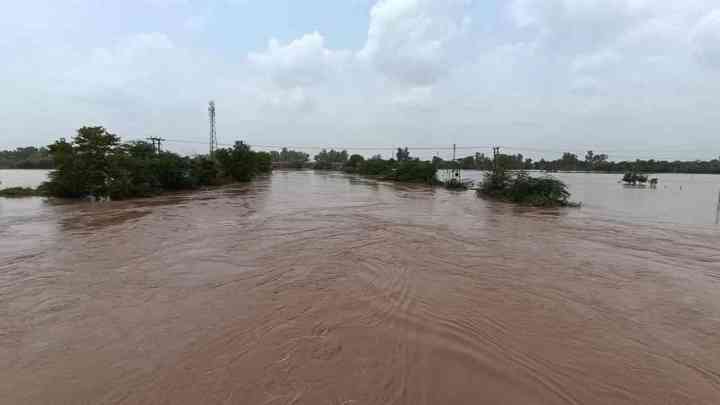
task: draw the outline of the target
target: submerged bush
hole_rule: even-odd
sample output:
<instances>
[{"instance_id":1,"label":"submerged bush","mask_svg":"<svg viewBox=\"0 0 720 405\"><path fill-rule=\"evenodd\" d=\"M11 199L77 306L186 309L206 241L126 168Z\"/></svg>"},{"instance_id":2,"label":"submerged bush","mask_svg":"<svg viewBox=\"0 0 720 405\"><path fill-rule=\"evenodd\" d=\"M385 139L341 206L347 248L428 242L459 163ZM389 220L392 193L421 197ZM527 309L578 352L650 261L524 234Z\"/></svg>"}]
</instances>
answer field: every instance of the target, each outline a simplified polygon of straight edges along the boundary
<instances>
[{"instance_id":1,"label":"submerged bush","mask_svg":"<svg viewBox=\"0 0 720 405\"><path fill-rule=\"evenodd\" d=\"M517 174L495 173L490 173L486 174L484 181L478 192L492 197L520 204L534 206L570 206L574 204L569 201L570 194L565 183L557 179L550 177L531 177L525 172L515 173Z\"/></svg>"},{"instance_id":2,"label":"submerged bush","mask_svg":"<svg viewBox=\"0 0 720 405\"><path fill-rule=\"evenodd\" d=\"M429 184L433 184L435 181L435 176L438 169L430 162L415 160L405 160L399 162L393 174L389 176L392 179L403 182L417 182Z\"/></svg>"},{"instance_id":3,"label":"submerged bush","mask_svg":"<svg viewBox=\"0 0 720 405\"><path fill-rule=\"evenodd\" d=\"M41 189L39 187L38 189L22 187L12 187L10 188L0 189L0 197L16 198L25 197L29 197L40 196L44 195Z\"/></svg>"},{"instance_id":4,"label":"submerged bush","mask_svg":"<svg viewBox=\"0 0 720 405\"><path fill-rule=\"evenodd\" d=\"M158 152L153 145L145 141L121 143L120 138L101 127L82 127L70 142L62 139L49 147L49 153L56 169L49 174L49 181L42 186L48 195L69 198L80 198L85 197L118 199L149 196L165 190L181 190L222 183L225 178L240 181L250 181L256 174L272 171L271 154L254 152L245 144L239 141L233 148L217 150L213 160L205 156L190 158L170 152Z\"/></svg>"},{"instance_id":5,"label":"submerged bush","mask_svg":"<svg viewBox=\"0 0 720 405\"><path fill-rule=\"evenodd\" d=\"M404 182L411 182L431 184L435 184L436 178L437 167L430 162L415 159L399 161L392 159L386 160L376 157L366 160L361 155L353 155L343 168L346 172L379 177L383 179Z\"/></svg>"},{"instance_id":6,"label":"submerged bush","mask_svg":"<svg viewBox=\"0 0 720 405\"><path fill-rule=\"evenodd\" d=\"M315 162L313 168L317 170L341 170L344 166L348 159L348 153L346 150L338 151L332 149L328 151L324 149L314 157Z\"/></svg>"},{"instance_id":7,"label":"submerged bush","mask_svg":"<svg viewBox=\"0 0 720 405\"><path fill-rule=\"evenodd\" d=\"M644 184L648 181L648 177L645 175L635 172L626 172L623 177L623 182L634 185L638 183Z\"/></svg>"}]
</instances>

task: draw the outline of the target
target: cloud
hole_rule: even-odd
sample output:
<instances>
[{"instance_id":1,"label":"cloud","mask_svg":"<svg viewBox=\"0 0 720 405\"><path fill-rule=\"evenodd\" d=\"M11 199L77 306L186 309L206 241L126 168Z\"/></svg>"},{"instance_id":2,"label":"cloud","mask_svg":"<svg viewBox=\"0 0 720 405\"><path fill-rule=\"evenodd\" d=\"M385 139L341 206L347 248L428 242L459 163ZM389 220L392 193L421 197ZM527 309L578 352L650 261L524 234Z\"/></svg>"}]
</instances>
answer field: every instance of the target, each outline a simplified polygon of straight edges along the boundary
<instances>
[{"instance_id":1,"label":"cloud","mask_svg":"<svg viewBox=\"0 0 720 405\"><path fill-rule=\"evenodd\" d=\"M537 32L540 40L552 48L562 52L584 52L597 49L616 40L633 27L652 17L656 9L651 6L652 0L513 0L510 6L510 12L514 22L520 28Z\"/></svg>"},{"instance_id":2,"label":"cloud","mask_svg":"<svg viewBox=\"0 0 720 405\"><path fill-rule=\"evenodd\" d=\"M204 137L206 100L217 100L223 134L274 137L275 142L322 142L330 137L346 137L349 144L431 142L433 133L445 142L481 144L497 142L500 137L518 145L549 144L559 138L570 144L578 137L596 136L603 140L645 144L651 130L661 127L703 140L710 150L718 129L711 116L719 108L717 72L720 66L720 11L716 0L515 0L483 2L466 0L353 0L353 11L363 8L369 17L346 22L348 15L339 15L330 23L316 17L327 4L309 1L287 27L272 26L273 21L239 26L230 11L261 17L279 7L249 0L215 0L209 4L186 0L132 0L102 4L80 0L72 10L49 0L20 3L0 16L0 46L7 58L0 66L0 82L6 103L0 133L41 134L39 144L92 120L125 134L170 133L178 139ZM22 145L27 139L13 135L13 144ZM149 20L157 32L143 32ZM268 31L283 39L266 41ZM518 127L517 121L533 123Z\"/></svg>"},{"instance_id":3,"label":"cloud","mask_svg":"<svg viewBox=\"0 0 720 405\"><path fill-rule=\"evenodd\" d=\"M99 48L94 51L93 62L109 65L124 65L132 63L142 58L146 58L151 57L159 51L172 50L175 46L168 36L162 33L153 32L151 33L140 33L124 38L113 48Z\"/></svg>"},{"instance_id":4,"label":"cloud","mask_svg":"<svg viewBox=\"0 0 720 405\"><path fill-rule=\"evenodd\" d=\"M275 39L271 39L266 50L258 53L249 53L248 58L249 62L260 71L267 73L280 88L292 88L316 85L325 81L332 74L342 68L350 56L349 52L343 51L334 51L326 48L324 37L316 31L286 44L281 43Z\"/></svg>"},{"instance_id":5,"label":"cloud","mask_svg":"<svg viewBox=\"0 0 720 405\"><path fill-rule=\"evenodd\" d=\"M708 14L698 22L692 31L690 38L691 45L694 56L702 63L714 68L720 68L720 8Z\"/></svg>"},{"instance_id":6,"label":"cloud","mask_svg":"<svg viewBox=\"0 0 720 405\"><path fill-rule=\"evenodd\" d=\"M379 71L390 79L416 86L429 86L448 73L453 63L453 57L471 22L465 11L471 2L467 0L381 0L371 8L367 41L358 54L360 60L367 61Z\"/></svg>"},{"instance_id":7,"label":"cloud","mask_svg":"<svg viewBox=\"0 0 720 405\"><path fill-rule=\"evenodd\" d=\"M587 74L598 73L602 73L617 65L621 59L617 52L613 50L606 50L579 56L574 59L572 63L571 68L574 73L582 73Z\"/></svg>"}]
</instances>

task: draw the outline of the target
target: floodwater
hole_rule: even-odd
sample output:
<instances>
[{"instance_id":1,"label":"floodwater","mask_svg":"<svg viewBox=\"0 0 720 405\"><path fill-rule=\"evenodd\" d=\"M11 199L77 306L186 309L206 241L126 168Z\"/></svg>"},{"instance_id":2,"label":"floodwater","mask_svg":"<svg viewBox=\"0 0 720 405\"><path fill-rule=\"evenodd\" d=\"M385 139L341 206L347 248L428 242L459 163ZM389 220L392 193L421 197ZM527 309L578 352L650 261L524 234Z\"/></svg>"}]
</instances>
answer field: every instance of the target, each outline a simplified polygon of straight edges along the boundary
<instances>
[{"instance_id":1,"label":"floodwater","mask_svg":"<svg viewBox=\"0 0 720 405\"><path fill-rule=\"evenodd\" d=\"M341 174L285 171L246 185L125 202L68 204L38 200L0 200L0 404L719 404L720 399L720 233L712 220L691 212L681 222L673 215L653 219L652 207L636 216L622 209L603 209L601 192L581 209L527 209L479 199L472 192L456 193L420 186L393 185ZM639 200L671 191L626 190Z\"/></svg>"},{"instance_id":2,"label":"floodwater","mask_svg":"<svg viewBox=\"0 0 720 405\"><path fill-rule=\"evenodd\" d=\"M0 169L0 189L14 187L38 187L42 182L47 181L47 178L49 171L45 170L14 170Z\"/></svg>"}]
</instances>

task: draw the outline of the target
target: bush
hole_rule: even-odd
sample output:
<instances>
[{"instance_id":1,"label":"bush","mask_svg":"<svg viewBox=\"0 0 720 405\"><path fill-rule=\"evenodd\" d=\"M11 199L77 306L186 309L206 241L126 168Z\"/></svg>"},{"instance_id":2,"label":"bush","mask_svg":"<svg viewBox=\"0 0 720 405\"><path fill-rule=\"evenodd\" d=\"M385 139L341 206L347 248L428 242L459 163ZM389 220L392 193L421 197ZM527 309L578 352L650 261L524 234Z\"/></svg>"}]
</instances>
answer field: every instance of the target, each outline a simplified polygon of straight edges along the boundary
<instances>
[{"instance_id":1,"label":"bush","mask_svg":"<svg viewBox=\"0 0 720 405\"><path fill-rule=\"evenodd\" d=\"M0 190L0 197L16 198L25 197L43 196L42 190L38 189L19 187L10 187L12 188L7 188Z\"/></svg>"},{"instance_id":2,"label":"bush","mask_svg":"<svg viewBox=\"0 0 720 405\"><path fill-rule=\"evenodd\" d=\"M314 160L315 160L314 169L319 170L341 170L348 159L348 154L346 150L336 151L332 149L328 151L324 148L319 154L315 155Z\"/></svg>"},{"instance_id":3,"label":"bush","mask_svg":"<svg viewBox=\"0 0 720 405\"><path fill-rule=\"evenodd\" d=\"M429 184L433 184L435 181L435 177L437 169L432 163L418 160L408 160L399 162L392 179L403 182L419 182Z\"/></svg>"},{"instance_id":4,"label":"bush","mask_svg":"<svg viewBox=\"0 0 720 405\"><path fill-rule=\"evenodd\" d=\"M366 160L361 155L353 155L343 169L347 172L371 176L376 176L384 179L403 182L414 182L432 184L436 183L435 176L438 168L430 162L415 160L411 160L397 161L392 159L386 160L376 157Z\"/></svg>"},{"instance_id":5,"label":"bush","mask_svg":"<svg viewBox=\"0 0 720 405\"><path fill-rule=\"evenodd\" d=\"M103 127L82 127L71 142L61 139L48 148L56 168L49 176L50 180L43 185L43 190L52 196L71 198L92 197L118 199L149 196L165 190L180 190L221 183L222 176L238 181L249 181L258 173L270 172L272 168L271 154L254 152L245 144L239 141L232 149L219 149L216 153L216 161L203 156L192 159L169 152L156 152L154 145L142 141L121 144L118 136L108 133Z\"/></svg>"},{"instance_id":6,"label":"bush","mask_svg":"<svg viewBox=\"0 0 720 405\"><path fill-rule=\"evenodd\" d=\"M626 172L623 177L623 182L634 185L638 183L644 184L648 181L648 177L645 175L635 172Z\"/></svg>"},{"instance_id":7,"label":"bush","mask_svg":"<svg viewBox=\"0 0 720 405\"><path fill-rule=\"evenodd\" d=\"M520 204L534 206L569 206L574 204L568 201L570 194L565 183L557 179L550 177L531 177L526 172L521 172L513 175L509 175L501 172L502 173L490 173L486 174L484 181L478 192L492 197Z\"/></svg>"},{"instance_id":8,"label":"bush","mask_svg":"<svg viewBox=\"0 0 720 405\"><path fill-rule=\"evenodd\" d=\"M365 160L363 156L357 154L353 154L345 164L343 169L347 172L356 173L360 171L365 163Z\"/></svg>"},{"instance_id":9,"label":"bush","mask_svg":"<svg viewBox=\"0 0 720 405\"><path fill-rule=\"evenodd\" d=\"M272 172L272 157L270 153L264 152L255 152L256 169L258 173L268 173Z\"/></svg>"}]
</instances>

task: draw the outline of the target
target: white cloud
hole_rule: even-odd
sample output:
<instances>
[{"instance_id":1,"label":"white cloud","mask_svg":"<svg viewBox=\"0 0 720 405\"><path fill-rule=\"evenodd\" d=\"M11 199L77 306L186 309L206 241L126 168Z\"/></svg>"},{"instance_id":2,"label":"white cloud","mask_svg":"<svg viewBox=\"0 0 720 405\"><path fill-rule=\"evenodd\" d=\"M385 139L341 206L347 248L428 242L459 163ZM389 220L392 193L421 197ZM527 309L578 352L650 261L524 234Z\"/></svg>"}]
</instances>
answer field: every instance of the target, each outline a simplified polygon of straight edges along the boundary
<instances>
[{"instance_id":1,"label":"white cloud","mask_svg":"<svg viewBox=\"0 0 720 405\"><path fill-rule=\"evenodd\" d=\"M305 23L311 31L290 40L274 40L258 45L268 27L241 27L251 35L218 39L218 32L231 32L230 18L218 18L230 2L243 3L242 13L254 13L259 1L223 0L211 5L183 0L128 0L142 13L151 13L159 32L139 33L122 32L133 24L104 24L117 8L82 0L72 12L47 0L41 6L18 5L22 10L0 16L0 47L8 57L0 67L0 76L6 108L0 133L29 132L55 137L59 124L67 131L92 119L124 134L138 135L146 130L161 133L167 128L177 138L196 139L204 134L206 100L217 100L223 133L272 136L275 142L311 143L345 135L348 144L432 142L433 133L445 142L482 143L548 144L559 138L570 144L578 137L595 136L602 140L644 144L651 129L661 127L706 140L705 145L714 145L717 125L710 117L720 106L716 96L720 88L715 68L720 68L720 11L716 0L511 0L496 2L501 7L465 0L355 0L353 7L367 7L369 24L351 35L338 25L293 15L293 30ZM39 119L18 119L29 115L27 104L43 106L34 110ZM30 21L26 16L38 16L30 29L15 21ZM304 6L316 13L322 6L311 2ZM335 43L357 44L340 49L330 46ZM76 14L93 23L85 26ZM324 35L311 30L320 26Z\"/></svg>"},{"instance_id":2,"label":"white cloud","mask_svg":"<svg viewBox=\"0 0 720 405\"><path fill-rule=\"evenodd\" d=\"M315 31L285 45L274 39L270 40L267 50L257 53L249 53L248 58L249 62L261 71L269 74L275 83L282 88L290 88L315 85L324 81L332 74L338 71L348 60L350 54L345 51L334 51L326 48L324 37Z\"/></svg>"},{"instance_id":3,"label":"white cloud","mask_svg":"<svg viewBox=\"0 0 720 405\"><path fill-rule=\"evenodd\" d=\"M470 20L465 11L471 2L467 0L381 0L371 8L367 42L358 55L361 60L368 61L379 71L392 80L408 83L412 85L426 86L435 83L451 69L454 54L463 38Z\"/></svg>"},{"instance_id":4,"label":"white cloud","mask_svg":"<svg viewBox=\"0 0 720 405\"><path fill-rule=\"evenodd\" d=\"M540 34L540 40L547 44L549 48L562 52L585 52L598 49L616 40L633 27L651 18L656 10L652 5L655 0L514 0L510 6L511 15L517 26L524 29L534 30Z\"/></svg>"},{"instance_id":5,"label":"white cloud","mask_svg":"<svg viewBox=\"0 0 720 405\"><path fill-rule=\"evenodd\" d=\"M712 67L720 68L720 8L713 11L700 20L693 30L690 39L693 52L699 61Z\"/></svg>"},{"instance_id":6,"label":"white cloud","mask_svg":"<svg viewBox=\"0 0 720 405\"><path fill-rule=\"evenodd\" d=\"M590 54L577 56L573 61L571 67L572 71L576 73L582 73L586 74L601 73L610 69L618 64L620 60L620 57L616 51L612 50L605 50Z\"/></svg>"}]
</instances>

